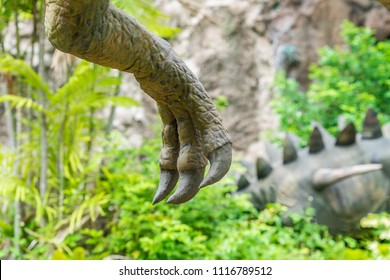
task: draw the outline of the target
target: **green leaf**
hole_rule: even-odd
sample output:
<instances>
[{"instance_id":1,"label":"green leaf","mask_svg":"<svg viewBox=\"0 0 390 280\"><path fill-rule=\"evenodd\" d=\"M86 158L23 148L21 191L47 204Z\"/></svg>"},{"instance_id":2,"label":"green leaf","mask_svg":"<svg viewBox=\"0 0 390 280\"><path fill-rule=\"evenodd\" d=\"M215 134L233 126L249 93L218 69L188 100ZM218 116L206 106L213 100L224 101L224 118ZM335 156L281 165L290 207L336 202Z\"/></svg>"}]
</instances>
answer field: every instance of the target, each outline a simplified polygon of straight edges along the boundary
<instances>
[{"instance_id":1,"label":"green leaf","mask_svg":"<svg viewBox=\"0 0 390 280\"><path fill-rule=\"evenodd\" d=\"M13 231L13 227L5 221L1 219L0 220L0 231L1 235L3 235L9 237L13 237L14 233Z\"/></svg>"},{"instance_id":2,"label":"green leaf","mask_svg":"<svg viewBox=\"0 0 390 280\"><path fill-rule=\"evenodd\" d=\"M31 98L23 97L14 95L10 95L6 95L0 96L0 103L7 102L9 102L12 107L19 108L32 109L36 111L37 112L45 113L44 109L40 104L36 102Z\"/></svg>"},{"instance_id":3,"label":"green leaf","mask_svg":"<svg viewBox=\"0 0 390 280\"><path fill-rule=\"evenodd\" d=\"M164 25L164 21L166 21L168 17L162 13L154 7L154 1L150 0L132 0L128 1L120 0L112 0L111 2L117 7L123 10L130 15L134 17L144 25L151 31L162 37L169 38L173 37L181 29Z\"/></svg>"},{"instance_id":4,"label":"green leaf","mask_svg":"<svg viewBox=\"0 0 390 280\"><path fill-rule=\"evenodd\" d=\"M16 59L9 55L0 55L0 73L4 73L18 76L26 84L37 90L39 90L48 95L53 94L48 84L42 80L42 78L26 63L22 60Z\"/></svg>"}]
</instances>

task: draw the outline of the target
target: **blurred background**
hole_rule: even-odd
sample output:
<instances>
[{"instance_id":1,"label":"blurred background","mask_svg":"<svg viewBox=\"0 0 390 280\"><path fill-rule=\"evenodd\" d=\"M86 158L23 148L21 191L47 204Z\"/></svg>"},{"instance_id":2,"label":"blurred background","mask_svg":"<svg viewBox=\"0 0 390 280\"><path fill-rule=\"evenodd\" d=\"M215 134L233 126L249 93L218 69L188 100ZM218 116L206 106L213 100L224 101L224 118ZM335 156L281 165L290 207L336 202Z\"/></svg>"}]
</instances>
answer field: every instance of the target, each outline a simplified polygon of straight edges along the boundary
<instances>
[{"instance_id":1,"label":"blurred background","mask_svg":"<svg viewBox=\"0 0 390 280\"><path fill-rule=\"evenodd\" d=\"M354 121L359 131L367 108L375 109L382 124L389 121L390 111L390 12L374 0L196 0L116 0L111 2L135 17L151 31L170 42L189 67L199 78L216 103L233 138L235 159L231 174L215 186L205 189L191 202L181 206L150 205L159 179L160 122L154 101L142 92L132 75L94 65L55 50L44 35L44 0L0 0L0 258L5 259L99 259L109 258L142 259L377 259L390 258L390 218L386 214L367 217L363 225L367 230L360 236L331 236L324 227L310 223L310 215L298 218L293 227L282 227L283 206L274 205L259 213L245 196L233 195L238 175L243 170L238 161L255 162L258 156L272 158L272 151L277 150L285 131L293 133L301 146L307 144L313 120L319 122L334 135L349 121Z\"/></svg>"}]
</instances>

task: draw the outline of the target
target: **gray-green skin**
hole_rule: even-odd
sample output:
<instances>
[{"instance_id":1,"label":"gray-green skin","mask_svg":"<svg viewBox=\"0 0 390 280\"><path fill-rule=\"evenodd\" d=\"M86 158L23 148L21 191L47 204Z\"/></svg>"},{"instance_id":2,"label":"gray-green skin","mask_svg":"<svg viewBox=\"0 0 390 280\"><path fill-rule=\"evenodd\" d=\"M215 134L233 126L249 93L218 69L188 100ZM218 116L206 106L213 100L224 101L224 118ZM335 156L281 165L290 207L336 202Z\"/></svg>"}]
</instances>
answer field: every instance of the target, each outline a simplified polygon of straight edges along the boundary
<instances>
[{"instance_id":1,"label":"gray-green skin","mask_svg":"<svg viewBox=\"0 0 390 280\"><path fill-rule=\"evenodd\" d=\"M160 157L160 182L153 204L163 200L173 189L180 178L179 186L173 195L168 199L167 203L183 203L194 197L201 187L212 184L220 180L228 171L230 167L232 154L231 149L231 139L227 131L222 124L222 119L211 99L200 82L166 41L152 34L133 18L110 4L108 0L46 0L46 6L45 25L46 33L53 46L60 50L101 65L117 69L134 74L144 92L151 96L157 102L163 125L162 139L163 145ZM204 172L209 159L210 170L204 179Z\"/></svg>"},{"instance_id":2,"label":"gray-green skin","mask_svg":"<svg viewBox=\"0 0 390 280\"><path fill-rule=\"evenodd\" d=\"M369 213L376 213L385 211L390 212L390 139L381 136L379 127L374 134L372 129L366 127L362 138L368 139L360 139L353 142L355 138L353 125L349 125L340 135L336 141L331 138L316 147L325 137L323 132L321 138L321 128L314 129L311 140L310 148L298 151L295 157L291 151L291 143L288 139L285 146L284 163L269 165L260 158L257 163L257 174L253 176L244 176L240 178L240 192L251 193L254 205L262 210L268 202L277 202L287 207L289 212L304 214L306 207L312 207L316 210L315 221L328 226L331 233L352 233L360 230L360 220ZM322 179L324 183L320 183L314 179L319 170L338 171L361 165L368 166L381 166L370 170L329 182L326 177ZM289 219L284 220L289 225Z\"/></svg>"}]
</instances>

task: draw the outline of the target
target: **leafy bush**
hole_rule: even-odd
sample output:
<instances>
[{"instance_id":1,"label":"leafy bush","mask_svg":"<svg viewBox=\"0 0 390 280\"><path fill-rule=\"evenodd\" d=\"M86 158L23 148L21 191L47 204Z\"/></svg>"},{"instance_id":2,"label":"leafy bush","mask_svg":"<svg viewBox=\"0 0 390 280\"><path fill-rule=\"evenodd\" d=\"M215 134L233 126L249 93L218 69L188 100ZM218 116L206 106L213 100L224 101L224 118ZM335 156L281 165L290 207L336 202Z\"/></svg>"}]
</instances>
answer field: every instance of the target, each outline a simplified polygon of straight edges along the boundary
<instances>
[{"instance_id":1,"label":"leafy bush","mask_svg":"<svg viewBox=\"0 0 390 280\"><path fill-rule=\"evenodd\" d=\"M66 254L66 258L74 258L73 250L84 248L87 258L102 258L112 255L123 255L133 259L377 259L390 258L388 250L390 240L382 238L389 228L390 215L386 214L369 216L371 224L365 224L365 228L375 222L377 223L362 236L356 237L331 236L326 227L311 223L314 214L312 209L307 210L306 216L291 215L294 227L284 227L281 220L287 209L279 205L270 205L263 211L259 213L249 201L247 196L234 194L233 178L229 176L216 185L205 188L191 201L183 205L168 205L163 203L153 206L151 202L158 182L158 168L155 158L160 145L157 139L148 140L140 149L126 148L119 135L115 136L106 148L107 161L100 181L106 192L111 194L111 198L104 208L105 215L92 227L86 228L76 234L69 235L65 241L71 253Z\"/></svg>"},{"instance_id":2,"label":"leafy bush","mask_svg":"<svg viewBox=\"0 0 390 280\"><path fill-rule=\"evenodd\" d=\"M263 211L259 213L249 201L247 195L235 195L232 176L225 177L222 182L204 189L191 201L182 205L168 205L163 203L153 206L151 202L158 182L158 166L156 159L160 146L160 141L156 139L147 140L140 149L129 147L119 133L114 132L104 146L105 159L101 167L102 171L96 181L98 190L111 196L101 205L103 214L94 220L90 219L73 231L69 231L70 224L63 224L60 231L50 232L54 227L48 225L39 231L39 235L34 231L35 226L29 222L23 226L24 235L20 243L23 250L21 258L34 259L100 259L113 255L121 255L134 259L379 259L390 258L388 233L390 228L390 214L369 215L362 224L367 231L361 236L355 237L331 236L326 227L310 223L314 214L311 208L307 210L306 216L292 215L293 227L284 227L281 221L287 210L279 205L270 205ZM6 247L12 236L12 225L0 223L0 246ZM61 242L59 238L59 233L65 237ZM53 247L53 239L58 241ZM4 250L2 257L7 257Z\"/></svg>"},{"instance_id":3,"label":"leafy bush","mask_svg":"<svg viewBox=\"0 0 390 280\"><path fill-rule=\"evenodd\" d=\"M300 92L298 83L294 80L288 79L280 72L275 81L276 98L273 103L273 108L281 117L281 129L293 132L307 140L310 130L310 121L319 121L334 134L338 131L338 117L342 115L347 121L355 121L355 125L360 129L364 115L368 108L372 108L380 113L379 117L382 122L390 120L390 110L387 105L390 101L390 41L376 42L371 29L358 27L349 22L343 22L341 33L347 48L335 48L325 47L319 50L319 62L310 68L310 77L312 81L306 93Z\"/></svg>"}]
</instances>

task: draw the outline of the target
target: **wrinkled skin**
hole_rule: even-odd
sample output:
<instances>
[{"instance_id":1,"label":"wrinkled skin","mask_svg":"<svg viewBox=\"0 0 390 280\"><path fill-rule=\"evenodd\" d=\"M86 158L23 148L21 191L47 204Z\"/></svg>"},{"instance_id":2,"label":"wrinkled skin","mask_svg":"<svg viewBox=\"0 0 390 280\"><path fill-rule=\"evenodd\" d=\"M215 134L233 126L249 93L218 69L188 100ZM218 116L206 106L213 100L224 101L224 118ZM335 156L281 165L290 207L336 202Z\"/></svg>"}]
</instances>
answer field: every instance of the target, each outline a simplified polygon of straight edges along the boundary
<instances>
[{"instance_id":1,"label":"wrinkled skin","mask_svg":"<svg viewBox=\"0 0 390 280\"><path fill-rule=\"evenodd\" d=\"M108 0L47 0L45 22L46 33L51 43L58 49L95 63L134 74L142 89L157 102L163 125L162 137L163 145L160 158L160 167L161 171L159 187L152 203L158 203L171 193L176 184L180 180L178 187L174 194L168 199L168 203L182 203L188 201L196 195L200 188L217 182L228 172L231 162L231 139L227 131L222 124L222 120L211 99L198 79L188 68L167 42L155 36L149 32L132 17L111 5ZM203 178L208 160L211 165L208 174Z\"/></svg>"}]
</instances>

